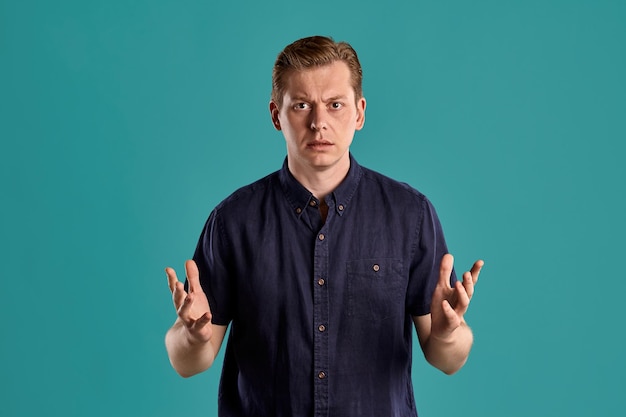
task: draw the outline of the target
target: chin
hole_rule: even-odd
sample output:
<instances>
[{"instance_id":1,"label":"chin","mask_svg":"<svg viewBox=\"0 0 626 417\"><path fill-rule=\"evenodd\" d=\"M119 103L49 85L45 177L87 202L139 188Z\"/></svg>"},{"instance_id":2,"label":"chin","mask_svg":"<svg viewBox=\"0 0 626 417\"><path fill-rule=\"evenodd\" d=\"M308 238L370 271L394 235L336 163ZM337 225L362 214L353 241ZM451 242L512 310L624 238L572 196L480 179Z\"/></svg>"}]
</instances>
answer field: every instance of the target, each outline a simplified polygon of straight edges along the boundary
<instances>
[{"instance_id":1,"label":"chin","mask_svg":"<svg viewBox=\"0 0 626 417\"><path fill-rule=\"evenodd\" d=\"M326 155L319 155L310 159L310 166L321 169L328 168L335 166L341 162L341 159L336 156Z\"/></svg>"}]
</instances>

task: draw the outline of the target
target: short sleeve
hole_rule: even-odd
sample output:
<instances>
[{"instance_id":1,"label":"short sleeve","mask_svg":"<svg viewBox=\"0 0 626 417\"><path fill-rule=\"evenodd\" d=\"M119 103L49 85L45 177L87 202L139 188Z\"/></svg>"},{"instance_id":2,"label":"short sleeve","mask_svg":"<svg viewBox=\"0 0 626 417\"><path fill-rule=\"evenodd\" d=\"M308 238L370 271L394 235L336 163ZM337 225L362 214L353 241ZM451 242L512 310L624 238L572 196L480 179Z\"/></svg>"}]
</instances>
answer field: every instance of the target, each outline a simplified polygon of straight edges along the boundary
<instances>
[{"instance_id":1,"label":"short sleeve","mask_svg":"<svg viewBox=\"0 0 626 417\"><path fill-rule=\"evenodd\" d=\"M406 307L408 312L413 316L425 315L430 313L432 294L439 278L439 270L442 257L448 252L442 228L434 207L428 199L422 196L420 205L419 218L409 271L409 282L407 292ZM457 281L454 269L451 276L451 284Z\"/></svg>"},{"instance_id":2,"label":"short sleeve","mask_svg":"<svg viewBox=\"0 0 626 417\"><path fill-rule=\"evenodd\" d=\"M200 282L209 302L213 323L219 325L228 325L233 315L233 285L228 266L228 251L227 240L222 238L222 229L218 212L216 208L210 215L199 238L193 258L199 268Z\"/></svg>"}]
</instances>

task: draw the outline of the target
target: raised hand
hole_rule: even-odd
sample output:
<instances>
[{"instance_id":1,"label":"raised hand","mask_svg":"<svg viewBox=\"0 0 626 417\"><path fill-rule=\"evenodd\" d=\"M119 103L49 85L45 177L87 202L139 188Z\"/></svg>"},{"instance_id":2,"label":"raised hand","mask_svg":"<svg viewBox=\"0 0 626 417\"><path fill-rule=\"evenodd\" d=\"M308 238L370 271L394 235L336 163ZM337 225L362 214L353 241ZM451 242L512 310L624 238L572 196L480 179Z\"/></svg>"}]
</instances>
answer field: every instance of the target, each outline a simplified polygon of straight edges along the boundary
<instances>
[{"instance_id":1,"label":"raised hand","mask_svg":"<svg viewBox=\"0 0 626 417\"><path fill-rule=\"evenodd\" d=\"M168 282L174 305L178 315L179 320L183 323L187 331L190 343L206 343L211 339L213 330L211 323L211 312L207 298L201 287L199 280L199 274L197 266L193 260L188 260L185 264L189 292L185 292L183 283L178 280L175 270L169 267L165 270L168 278Z\"/></svg>"},{"instance_id":2,"label":"raised hand","mask_svg":"<svg viewBox=\"0 0 626 417\"><path fill-rule=\"evenodd\" d=\"M433 293L431 308L431 317L432 323L431 332L431 336L443 340L449 338L456 329L465 323L464 316L467 310L474 292L474 288L478 278L481 269L484 264L482 260L476 261L470 271L464 272L462 282L457 281L452 288L450 284L450 278L453 266L453 257L449 254L445 254L442 259L440 269L440 275L438 283Z\"/></svg>"}]
</instances>

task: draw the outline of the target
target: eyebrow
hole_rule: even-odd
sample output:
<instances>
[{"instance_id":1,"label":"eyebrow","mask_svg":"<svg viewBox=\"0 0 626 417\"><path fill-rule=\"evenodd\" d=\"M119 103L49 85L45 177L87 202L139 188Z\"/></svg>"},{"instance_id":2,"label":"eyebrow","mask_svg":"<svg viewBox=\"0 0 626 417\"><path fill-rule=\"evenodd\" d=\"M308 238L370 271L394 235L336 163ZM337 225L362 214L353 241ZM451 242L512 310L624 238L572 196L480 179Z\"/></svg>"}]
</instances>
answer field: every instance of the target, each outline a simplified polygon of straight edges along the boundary
<instances>
[{"instance_id":1,"label":"eyebrow","mask_svg":"<svg viewBox=\"0 0 626 417\"><path fill-rule=\"evenodd\" d=\"M347 96L345 95L335 95L337 96L333 96L327 99L326 98L326 102L338 101L347 100Z\"/></svg>"},{"instance_id":2,"label":"eyebrow","mask_svg":"<svg viewBox=\"0 0 626 417\"><path fill-rule=\"evenodd\" d=\"M336 101L347 100L347 96L343 95L339 95L331 96L331 97L321 100L326 103ZM292 101L303 101L307 102L311 99L306 95L296 95L291 98Z\"/></svg>"}]
</instances>

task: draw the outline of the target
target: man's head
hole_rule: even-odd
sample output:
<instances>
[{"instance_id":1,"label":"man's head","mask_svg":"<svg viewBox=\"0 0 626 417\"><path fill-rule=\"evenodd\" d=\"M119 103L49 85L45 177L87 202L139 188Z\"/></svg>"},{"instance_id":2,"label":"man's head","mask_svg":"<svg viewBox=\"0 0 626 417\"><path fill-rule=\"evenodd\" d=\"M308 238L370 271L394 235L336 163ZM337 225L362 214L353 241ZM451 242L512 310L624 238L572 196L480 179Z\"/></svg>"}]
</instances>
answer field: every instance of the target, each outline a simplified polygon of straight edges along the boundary
<instances>
[{"instance_id":1,"label":"man's head","mask_svg":"<svg viewBox=\"0 0 626 417\"><path fill-rule=\"evenodd\" d=\"M355 51L345 42L336 43L332 39L317 36L297 41L288 46L279 55L274 68L272 99L269 104L270 114L274 127L282 132L286 141L289 169L298 179L323 171L328 172L332 170L336 180L343 179L350 166L349 149L356 131L364 126L366 102L361 89L361 68Z\"/></svg>"},{"instance_id":2,"label":"man's head","mask_svg":"<svg viewBox=\"0 0 626 417\"><path fill-rule=\"evenodd\" d=\"M272 76L272 100L280 109L286 87L286 79L289 73L296 71L301 71L331 64L337 61L343 62L348 66L351 76L351 82L355 95L355 100L362 98L362 70L356 51L347 42L335 42L332 38L320 36L313 36L298 40L287 46L278 56L275 63Z\"/></svg>"}]
</instances>

